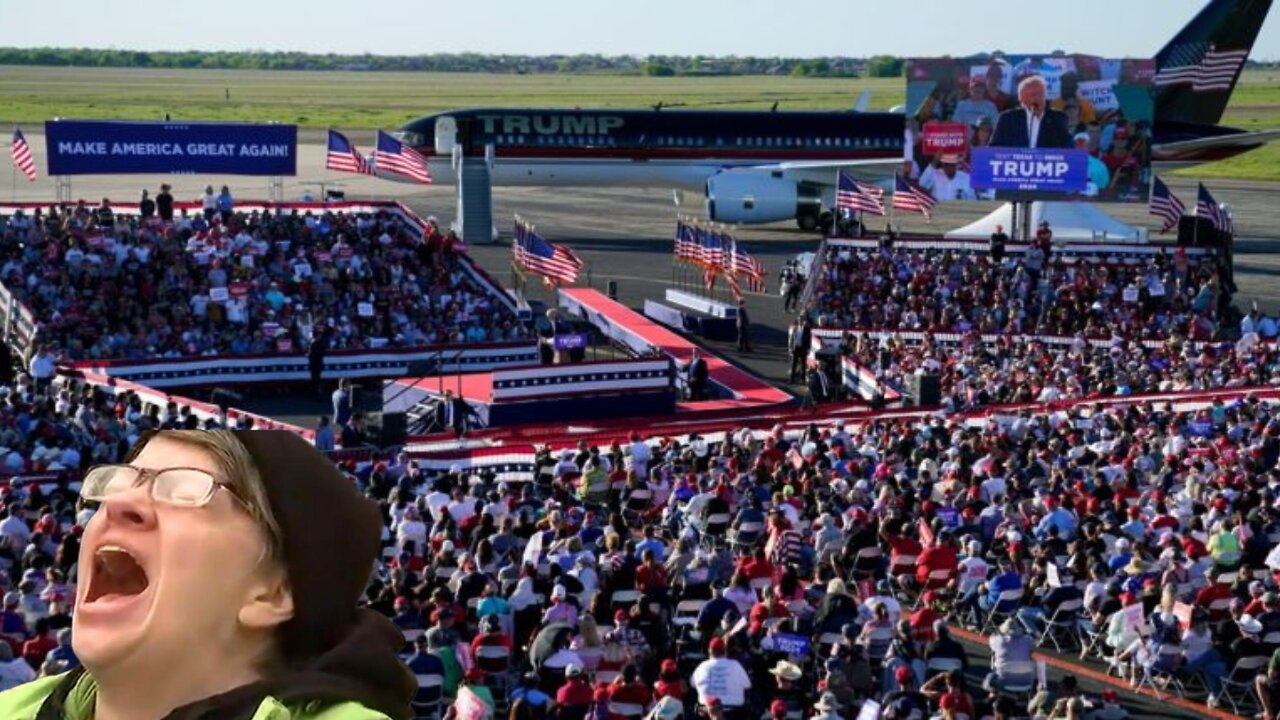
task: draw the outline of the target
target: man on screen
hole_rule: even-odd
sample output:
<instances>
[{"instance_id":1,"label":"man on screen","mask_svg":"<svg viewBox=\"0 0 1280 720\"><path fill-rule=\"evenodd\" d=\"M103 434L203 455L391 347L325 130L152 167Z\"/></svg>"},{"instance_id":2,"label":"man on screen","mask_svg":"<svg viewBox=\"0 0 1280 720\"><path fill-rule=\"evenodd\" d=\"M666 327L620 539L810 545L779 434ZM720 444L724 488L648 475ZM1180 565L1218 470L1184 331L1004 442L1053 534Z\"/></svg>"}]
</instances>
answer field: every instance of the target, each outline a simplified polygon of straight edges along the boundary
<instances>
[{"instance_id":1,"label":"man on screen","mask_svg":"<svg viewBox=\"0 0 1280 720\"><path fill-rule=\"evenodd\" d=\"M1066 116L1061 112L1048 107L1046 101L1047 88L1043 76L1031 75L1018 84L1018 95L1020 107L1004 111L998 118L991 146L997 147L1034 148L1072 148L1071 136L1068 130Z\"/></svg>"},{"instance_id":2,"label":"man on screen","mask_svg":"<svg viewBox=\"0 0 1280 720\"><path fill-rule=\"evenodd\" d=\"M970 201L976 199L971 187L969 174L958 168L959 158L958 154L942 154L936 162L921 174L920 185L937 199L946 201L951 200Z\"/></svg>"}]
</instances>

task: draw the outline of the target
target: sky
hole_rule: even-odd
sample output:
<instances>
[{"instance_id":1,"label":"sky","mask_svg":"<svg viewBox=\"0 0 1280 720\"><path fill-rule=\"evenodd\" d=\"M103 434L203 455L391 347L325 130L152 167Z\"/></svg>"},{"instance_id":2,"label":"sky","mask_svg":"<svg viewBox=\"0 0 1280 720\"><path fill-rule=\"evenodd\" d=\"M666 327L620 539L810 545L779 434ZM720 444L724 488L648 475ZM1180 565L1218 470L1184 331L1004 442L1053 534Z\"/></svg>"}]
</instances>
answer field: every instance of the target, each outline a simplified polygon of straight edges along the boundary
<instances>
[{"instance_id":1,"label":"sky","mask_svg":"<svg viewBox=\"0 0 1280 720\"><path fill-rule=\"evenodd\" d=\"M1032 0L731 0L422 0L339 2L332 0L57 0L57 16L82 18L75 23L51 21L47 4L28 0L0 0L0 46L65 46L149 50L285 50L324 53L424 54L438 52L641 55L867 56L881 54L904 56L965 55L998 49L1011 53L1047 52L1055 49L1113 57L1152 57L1208 0L1071 0L1051 3ZM1280 60L1280 10L1272 9L1251 55L1254 60Z\"/></svg>"}]
</instances>

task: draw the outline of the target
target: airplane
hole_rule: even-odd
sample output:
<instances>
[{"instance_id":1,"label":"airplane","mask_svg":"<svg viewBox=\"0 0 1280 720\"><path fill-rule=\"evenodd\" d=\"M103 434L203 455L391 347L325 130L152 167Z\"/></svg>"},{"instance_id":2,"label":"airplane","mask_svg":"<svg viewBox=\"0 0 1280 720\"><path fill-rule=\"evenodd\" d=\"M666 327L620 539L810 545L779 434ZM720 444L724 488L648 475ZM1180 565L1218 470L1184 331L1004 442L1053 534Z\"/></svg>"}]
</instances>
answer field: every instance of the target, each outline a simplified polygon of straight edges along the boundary
<instances>
[{"instance_id":1,"label":"airplane","mask_svg":"<svg viewBox=\"0 0 1280 720\"><path fill-rule=\"evenodd\" d=\"M904 152L904 115L900 112L867 112L865 93L849 111L708 111L655 108L646 110L512 109L467 109L426 116L407 123L391 134L426 156L433 179L448 185L457 181L452 155L463 147L468 155L492 154L492 185L583 187L617 186L672 189L704 194L708 219L731 224L761 224L793 219L803 231L830 226L836 171L845 168L865 181L884 182L902 167ZM1154 94L1153 159L1156 171L1166 171L1234 157L1280 138L1280 129L1252 132L1218 125L1245 63L1241 59L1226 89L1198 89L1188 82L1157 83ZM1273 0L1212 0L1155 56L1157 70L1186 63L1188 49L1251 50ZM378 171L378 176L404 182L404 176Z\"/></svg>"}]
</instances>

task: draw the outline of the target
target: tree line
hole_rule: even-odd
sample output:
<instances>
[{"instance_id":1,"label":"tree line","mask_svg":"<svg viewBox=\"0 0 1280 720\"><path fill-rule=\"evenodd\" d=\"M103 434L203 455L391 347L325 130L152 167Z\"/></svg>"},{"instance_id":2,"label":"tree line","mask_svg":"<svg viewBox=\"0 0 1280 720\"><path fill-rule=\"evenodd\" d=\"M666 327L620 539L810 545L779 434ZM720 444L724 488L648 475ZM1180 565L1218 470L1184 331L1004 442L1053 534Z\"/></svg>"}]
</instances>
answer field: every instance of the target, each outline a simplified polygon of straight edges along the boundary
<instances>
[{"instance_id":1,"label":"tree line","mask_svg":"<svg viewBox=\"0 0 1280 720\"><path fill-rule=\"evenodd\" d=\"M0 65L87 67L255 70L468 72L527 74L532 73L602 73L660 76L741 75L780 75L800 77L897 77L903 73L904 59L887 56L867 58L830 57L819 58L674 56L609 56L588 54L539 56L462 53L411 55L335 54L253 51L145 51L81 48L0 48Z\"/></svg>"}]
</instances>

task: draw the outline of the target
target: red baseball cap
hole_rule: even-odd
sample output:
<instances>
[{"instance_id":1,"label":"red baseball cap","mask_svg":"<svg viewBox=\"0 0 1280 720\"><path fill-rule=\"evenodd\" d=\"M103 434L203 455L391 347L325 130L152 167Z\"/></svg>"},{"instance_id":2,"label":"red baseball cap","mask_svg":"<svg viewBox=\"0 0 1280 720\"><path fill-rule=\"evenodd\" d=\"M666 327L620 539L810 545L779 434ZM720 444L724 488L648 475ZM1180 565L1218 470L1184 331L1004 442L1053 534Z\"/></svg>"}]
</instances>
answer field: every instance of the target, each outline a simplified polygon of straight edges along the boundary
<instances>
[{"instance_id":1,"label":"red baseball cap","mask_svg":"<svg viewBox=\"0 0 1280 720\"><path fill-rule=\"evenodd\" d=\"M615 621L626 620L630 617L628 613L625 609L621 609L616 610L614 616Z\"/></svg>"},{"instance_id":2,"label":"red baseball cap","mask_svg":"<svg viewBox=\"0 0 1280 720\"><path fill-rule=\"evenodd\" d=\"M662 661L661 666L661 672L666 673L676 672L678 668L676 661L670 657Z\"/></svg>"},{"instance_id":3,"label":"red baseball cap","mask_svg":"<svg viewBox=\"0 0 1280 720\"><path fill-rule=\"evenodd\" d=\"M775 717L782 717L788 714L787 704L782 700L776 699L770 704L770 714Z\"/></svg>"},{"instance_id":4,"label":"red baseball cap","mask_svg":"<svg viewBox=\"0 0 1280 720\"><path fill-rule=\"evenodd\" d=\"M894 676L896 681L900 684L905 684L911 681L913 676L913 671L908 667L904 665L900 665L895 670Z\"/></svg>"},{"instance_id":5,"label":"red baseball cap","mask_svg":"<svg viewBox=\"0 0 1280 720\"><path fill-rule=\"evenodd\" d=\"M709 644L709 651L712 653L724 653L726 649L725 641L721 637L716 637L711 640Z\"/></svg>"}]
</instances>

